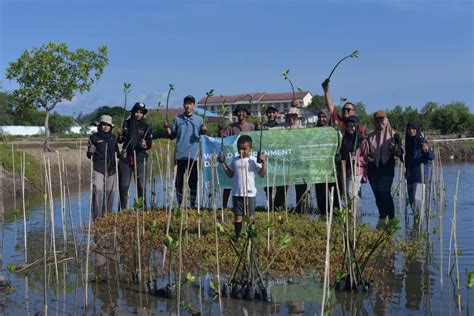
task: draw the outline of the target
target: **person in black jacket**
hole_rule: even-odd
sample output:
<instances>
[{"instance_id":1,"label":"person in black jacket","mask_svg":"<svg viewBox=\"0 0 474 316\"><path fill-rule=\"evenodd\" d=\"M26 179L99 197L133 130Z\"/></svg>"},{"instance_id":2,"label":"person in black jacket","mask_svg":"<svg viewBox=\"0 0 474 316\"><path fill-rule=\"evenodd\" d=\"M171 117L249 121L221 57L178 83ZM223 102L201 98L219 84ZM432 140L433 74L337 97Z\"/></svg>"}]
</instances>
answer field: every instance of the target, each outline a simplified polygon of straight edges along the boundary
<instances>
[{"instance_id":1,"label":"person in black jacket","mask_svg":"<svg viewBox=\"0 0 474 316\"><path fill-rule=\"evenodd\" d=\"M100 121L97 132L90 136L87 157L92 160L93 166L93 173L92 177L93 185L92 210L92 216L94 220L105 215L105 213L112 209L114 197L114 189L116 181L116 155L118 151L117 139L112 133L113 126L111 117L107 115L102 115Z\"/></svg>"},{"instance_id":2,"label":"person in black jacket","mask_svg":"<svg viewBox=\"0 0 474 316\"><path fill-rule=\"evenodd\" d=\"M119 131L118 142L123 144L122 150L120 155L119 170L119 183L120 201L119 210L127 208L128 198L128 194L132 173L138 172L135 177L137 188L137 194L138 198L145 198L145 172L147 155L146 151L150 149L152 145L152 131L150 126L145 122L144 117L148 111L144 103L138 102L132 107L130 117L125 120L121 130ZM144 199L144 205L147 203Z\"/></svg>"}]
</instances>

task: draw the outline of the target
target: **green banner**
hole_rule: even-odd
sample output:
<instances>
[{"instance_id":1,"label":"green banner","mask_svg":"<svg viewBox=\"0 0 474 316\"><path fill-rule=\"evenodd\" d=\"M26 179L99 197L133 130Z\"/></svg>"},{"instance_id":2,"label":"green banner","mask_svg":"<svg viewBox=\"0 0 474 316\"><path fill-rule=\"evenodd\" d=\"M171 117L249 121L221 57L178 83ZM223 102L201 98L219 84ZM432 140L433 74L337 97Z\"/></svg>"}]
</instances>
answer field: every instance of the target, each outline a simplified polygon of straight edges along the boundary
<instances>
[{"instance_id":1,"label":"green banner","mask_svg":"<svg viewBox=\"0 0 474 316\"><path fill-rule=\"evenodd\" d=\"M298 184L304 184L325 183L327 178L328 182L335 182L333 167L333 159L340 147L341 135L339 131L331 127L321 127L319 128L280 129L246 132L242 133L251 137L253 141L253 155L256 156L260 146L260 135L262 135L262 151L267 158L267 176L263 178L256 176L256 187L276 186ZM214 184L224 188L231 188L231 179L224 173L223 169L216 160L216 155L222 151L226 154L226 161L229 166L234 157L238 155L237 150L237 143L238 135L221 138L203 136L201 140L204 184L208 187L214 178Z\"/></svg>"}]
</instances>

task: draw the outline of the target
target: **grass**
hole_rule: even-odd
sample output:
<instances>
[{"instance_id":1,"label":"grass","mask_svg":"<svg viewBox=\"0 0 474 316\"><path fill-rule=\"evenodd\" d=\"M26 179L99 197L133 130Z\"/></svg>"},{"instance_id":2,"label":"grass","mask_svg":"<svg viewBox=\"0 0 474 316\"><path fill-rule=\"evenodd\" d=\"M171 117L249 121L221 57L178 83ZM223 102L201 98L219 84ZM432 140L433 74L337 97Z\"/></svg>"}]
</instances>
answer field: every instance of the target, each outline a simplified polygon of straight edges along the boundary
<instances>
[{"instance_id":1,"label":"grass","mask_svg":"<svg viewBox=\"0 0 474 316\"><path fill-rule=\"evenodd\" d=\"M311 220L307 215L289 214L287 223L283 213L275 213L272 220L270 248L267 252L267 214L263 212L257 212L254 218L257 228L257 237L258 261L262 270L268 265L272 257L277 253L284 238L291 238L290 244L280 252L271 266L270 270L273 276L301 275L309 271L324 271L326 239L326 226L324 221L318 220ZM176 209L173 214L170 234L175 240L179 239L179 230L180 216L184 216L188 226L184 230L182 243L183 255L183 271L201 272L206 271L214 271L216 259L213 211L202 211L200 218L195 210L184 212ZM136 248L136 213L125 211L115 215L108 215L98 220L95 224L93 229L94 235L103 237L100 246L103 252L110 253L114 242L114 227L117 226L117 247L121 259L126 271L133 271ZM142 263L146 264L150 258L150 254L162 251L166 227L166 215L163 209L139 213L139 221L144 229L140 239ZM225 213L227 219L219 228L219 256L221 271L227 273L231 272L237 258L230 239L234 232L232 220L232 212L228 210ZM343 233L343 227L334 224L332 231L331 244L331 263L333 278L336 271L342 269L343 254L341 237ZM360 225L356 228L359 235L360 250L373 243L380 232L365 225ZM198 238L198 218L201 222L201 239ZM243 246L243 237L236 246ZM390 251L392 247L386 247L383 251ZM141 271L147 270L145 265ZM368 268L366 273L372 272ZM365 253L358 254L363 257Z\"/></svg>"},{"instance_id":2,"label":"grass","mask_svg":"<svg viewBox=\"0 0 474 316\"><path fill-rule=\"evenodd\" d=\"M42 166L40 162L34 157L26 152L25 157L26 164L25 175L29 182L30 182L37 187L41 187L42 171ZM11 172L13 170L12 153L11 145L0 144L0 161L3 167ZM23 156L23 151L17 150L13 150L15 169L15 174L19 180L21 175L20 173Z\"/></svg>"}]
</instances>

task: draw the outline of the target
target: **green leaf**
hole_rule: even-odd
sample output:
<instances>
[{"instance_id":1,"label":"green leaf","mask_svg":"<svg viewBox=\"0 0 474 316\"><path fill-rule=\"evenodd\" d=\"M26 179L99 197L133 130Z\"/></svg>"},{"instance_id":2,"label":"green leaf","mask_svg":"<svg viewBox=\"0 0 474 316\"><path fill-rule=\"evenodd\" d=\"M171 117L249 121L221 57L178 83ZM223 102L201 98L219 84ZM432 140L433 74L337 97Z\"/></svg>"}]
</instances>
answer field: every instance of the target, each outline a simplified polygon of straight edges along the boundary
<instances>
[{"instance_id":1,"label":"green leaf","mask_svg":"<svg viewBox=\"0 0 474 316\"><path fill-rule=\"evenodd\" d=\"M456 252L456 256L461 256L462 254L462 250L461 249L457 249Z\"/></svg>"},{"instance_id":2,"label":"green leaf","mask_svg":"<svg viewBox=\"0 0 474 316\"><path fill-rule=\"evenodd\" d=\"M170 91L174 90L174 85L170 83L169 85L169 89Z\"/></svg>"},{"instance_id":3,"label":"green leaf","mask_svg":"<svg viewBox=\"0 0 474 316\"><path fill-rule=\"evenodd\" d=\"M224 233L225 231L225 227L220 223L216 223L217 229L218 229L220 233Z\"/></svg>"},{"instance_id":4,"label":"green leaf","mask_svg":"<svg viewBox=\"0 0 474 316\"><path fill-rule=\"evenodd\" d=\"M186 278L187 282L191 283L195 281L196 277L194 275L193 276L191 272L188 272L186 276Z\"/></svg>"},{"instance_id":5,"label":"green leaf","mask_svg":"<svg viewBox=\"0 0 474 316\"><path fill-rule=\"evenodd\" d=\"M212 89L205 94L210 97L211 96L213 96L214 89Z\"/></svg>"},{"instance_id":6,"label":"green leaf","mask_svg":"<svg viewBox=\"0 0 474 316\"><path fill-rule=\"evenodd\" d=\"M356 50L350 55L352 58L358 58L359 56L359 52L360 51Z\"/></svg>"},{"instance_id":7,"label":"green leaf","mask_svg":"<svg viewBox=\"0 0 474 316\"><path fill-rule=\"evenodd\" d=\"M10 272L14 272L16 268L16 265L12 263L8 263L7 266L7 270Z\"/></svg>"},{"instance_id":8,"label":"green leaf","mask_svg":"<svg viewBox=\"0 0 474 316\"><path fill-rule=\"evenodd\" d=\"M135 199L133 207L135 211L137 211L141 209L142 208L143 208L144 203L144 199L142 198L138 198L136 199Z\"/></svg>"},{"instance_id":9,"label":"green leaf","mask_svg":"<svg viewBox=\"0 0 474 316\"><path fill-rule=\"evenodd\" d=\"M217 280L210 280L210 285L211 289L215 290L213 291L218 291L218 286L219 288Z\"/></svg>"},{"instance_id":10,"label":"green leaf","mask_svg":"<svg viewBox=\"0 0 474 316\"><path fill-rule=\"evenodd\" d=\"M172 236L168 235L167 237L166 235L164 242L165 246L169 249L173 249L175 244L176 244L176 242L173 238Z\"/></svg>"},{"instance_id":11,"label":"green leaf","mask_svg":"<svg viewBox=\"0 0 474 316\"><path fill-rule=\"evenodd\" d=\"M466 283L467 288L471 289L472 288L474 287L474 271L467 271L467 269L466 268L467 281L467 285Z\"/></svg>"}]
</instances>

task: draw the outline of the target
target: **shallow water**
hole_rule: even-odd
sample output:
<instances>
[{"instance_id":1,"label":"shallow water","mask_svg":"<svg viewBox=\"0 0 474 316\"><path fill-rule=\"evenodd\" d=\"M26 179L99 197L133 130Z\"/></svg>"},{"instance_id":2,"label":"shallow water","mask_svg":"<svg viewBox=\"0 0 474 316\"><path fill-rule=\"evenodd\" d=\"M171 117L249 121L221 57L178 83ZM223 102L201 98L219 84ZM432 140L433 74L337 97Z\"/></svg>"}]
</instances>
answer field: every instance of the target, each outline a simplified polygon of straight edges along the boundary
<instances>
[{"instance_id":1,"label":"shallow water","mask_svg":"<svg viewBox=\"0 0 474 316\"><path fill-rule=\"evenodd\" d=\"M393 253L391 258L384 258L385 267L388 272L383 280L378 280L370 293L331 293L333 314L338 315L352 314L449 315L457 314L472 315L473 293L466 288L466 269L474 272L474 246L471 241L474 231L474 194L474 163L448 164L443 166L447 200L442 222L442 239L439 218L433 218L430 229L430 239L420 259L410 259L399 253ZM0 289L0 312L15 315L33 314L44 311L43 265L30 270L27 275L8 272L7 264L20 264L24 262L23 239L23 216L10 209L6 211L2 234L3 245L0 258L0 275L11 281L13 288L7 293ZM322 291L321 283L315 282L313 274L305 278L295 279L291 284L283 280L274 280L272 290L274 303L252 302L243 300L223 299L222 308L225 314L248 315L320 314ZM147 295L146 290L128 282L111 281L103 283L95 282L89 283L87 290L89 314L106 313L173 314L177 312L174 301ZM56 314L84 314L85 292L79 281L84 277L76 273L74 260L59 265L58 278L52 266L47 272L49 283L47 292L48 312ZM219 312L218 300L213 301L209 285L210 275L201 275L194 283L183 288L182 300L190 305L180 307L183 313L200 312L204 314ZM30 199L27 208L28 258L43 258L43 196ZM459 258L460 290L455 292L456 269L450 278L447 274L452 211L457 171L461 173L457 212L457 246L462 252ZM89 192L72 193L70 204L74 226L86 225L88 220ZM375 228L378 222L378 215L369 184L364 184L362 190L363 221ZM404 206L396 211L403 225L400 238L424 238L415 232L412 218L405 223ZM55 201L55 223L58 244L62 242L60 201L58 197ZM114 273L116 266L110 261L96 272ZM85 235L76 229L76 239L85 244ZM258 199L260 205L265 205L265 196L260 192ZM65 214L67 222L71 221L68 204ZM456 293L460 293L461 305L457 305ZM158 194L158 203L163 203L163 195ZM100 262L91 254L91 263ZM83 213L78 212L80 200ZM159 278L159 284L163 285L166 281ZM66 232L70 240L72 232ZM395 197L396 205L400 197ZM394 187L398 184L395 178Z\"/></svg>"}]
</instances>

